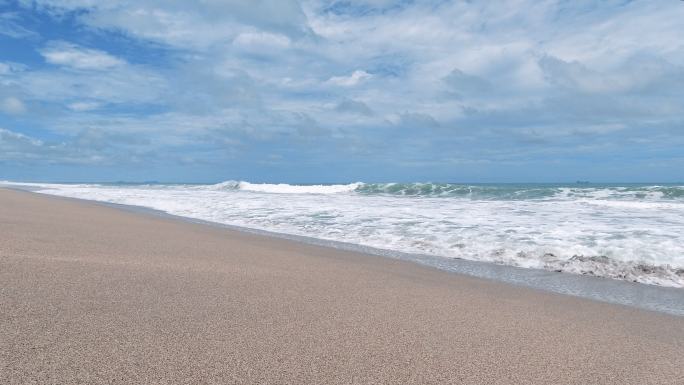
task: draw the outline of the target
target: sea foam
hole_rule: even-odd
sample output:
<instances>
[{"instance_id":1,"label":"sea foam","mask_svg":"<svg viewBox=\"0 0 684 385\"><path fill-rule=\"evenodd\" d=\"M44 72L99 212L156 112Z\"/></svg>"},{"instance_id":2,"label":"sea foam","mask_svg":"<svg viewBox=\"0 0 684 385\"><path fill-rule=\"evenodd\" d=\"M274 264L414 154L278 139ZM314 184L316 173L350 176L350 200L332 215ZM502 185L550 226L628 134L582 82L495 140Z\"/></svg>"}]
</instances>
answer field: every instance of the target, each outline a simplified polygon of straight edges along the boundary
<instances>
[{"instance_id":1,"label":"sea foam","mask_svg":"<svg viewBox=\"0 0 684 385\"><path fill-rule=\"evenodd\" d=\"M359 182L357 183L334 185L302 185L280 184L254 183L242 181L228 181L208 186L209 189L226 190L238 190L254 192L260 192L278 194L333 194L337 193L352 192L364 184Z\"/></svg>"},{"instance_id":2,"label":"sea foam","mask_svg":"<svg viewBox=\"0 0 684 385\"><path fill-rule=\"evenodd\" d=\"M211 185L160 185L30 184L31 188L49 194L148 207L177 215L237 226L295 235L300 235L410 253L483 261L499 264L605 277L665 286L684 287L684 186L648 185L477 185L422 183L357 183L330 185L298 185L253 183L241 181L228 181Z\"/></svg>"}]
</instances>

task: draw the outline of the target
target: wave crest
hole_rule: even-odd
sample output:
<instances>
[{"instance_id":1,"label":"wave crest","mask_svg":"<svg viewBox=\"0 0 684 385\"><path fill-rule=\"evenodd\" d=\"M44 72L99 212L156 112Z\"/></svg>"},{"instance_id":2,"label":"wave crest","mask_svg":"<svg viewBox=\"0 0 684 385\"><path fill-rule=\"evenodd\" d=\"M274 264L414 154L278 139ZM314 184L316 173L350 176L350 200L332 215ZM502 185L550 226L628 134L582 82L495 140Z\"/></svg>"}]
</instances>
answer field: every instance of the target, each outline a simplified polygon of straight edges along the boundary
<instances>
[{"instance_id":1,"label":"wave crest","mask_svg":"<svg viewBox=\"0 0 684 385\"><path fill-rule=\"evenodd\" d=\"M258 183L231 180L212 185L199 187L200 189L221 190L229 190L281 194L327 194L356 193L364 195L381 195L423 197L444 197L483 200L512 200L575 199L645 201L673 200L678 201L684 199L684 186L604 186L578 187L567 185L476 185L445 183L364 183L303 185Z\"/></svg>"},{"instance_id":2,"label":"wave crest","mask_svg":"<svg viewBox=\"0 0 684 385\"><path fill-rule=\"evenodd\" d=\"M235 190L255 192L281 194L325 194L348 193L356 190L363 184L359 182L348 184L324 185L302 185L280 184L256 183L252 183L244 181L226 181L210 186L213 190Z\"/></svg>"}]
</instances>

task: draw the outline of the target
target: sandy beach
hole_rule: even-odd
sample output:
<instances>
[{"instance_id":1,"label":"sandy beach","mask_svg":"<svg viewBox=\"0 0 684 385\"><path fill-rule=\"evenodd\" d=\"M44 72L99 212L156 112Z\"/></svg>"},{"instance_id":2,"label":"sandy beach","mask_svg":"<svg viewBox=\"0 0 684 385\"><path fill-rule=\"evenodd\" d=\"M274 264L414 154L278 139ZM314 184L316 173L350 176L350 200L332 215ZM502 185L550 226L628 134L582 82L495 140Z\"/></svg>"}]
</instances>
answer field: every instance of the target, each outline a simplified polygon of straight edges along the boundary
<instances>
[{"instance_id":1,"label":"sandy beach","mask_svg":"<svg viewBox=\"0 0 684 385\"><path fill-rule=\"evenodd\" d=\"M117 209L99 204L0 189L0 384L124 384L135 383L158 384L402 384L455 383L480 384L684 384L684 318L554 294L434 270L407 262L337 250Z\"/></svg>"}]
</instances>

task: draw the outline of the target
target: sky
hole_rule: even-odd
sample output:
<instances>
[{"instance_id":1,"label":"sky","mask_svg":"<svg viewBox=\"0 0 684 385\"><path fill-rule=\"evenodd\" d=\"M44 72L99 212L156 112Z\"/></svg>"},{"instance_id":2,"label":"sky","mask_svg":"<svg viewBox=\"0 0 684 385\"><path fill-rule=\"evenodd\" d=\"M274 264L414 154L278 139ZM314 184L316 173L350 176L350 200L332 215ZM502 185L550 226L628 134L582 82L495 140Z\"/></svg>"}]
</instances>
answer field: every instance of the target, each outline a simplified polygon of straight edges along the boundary
<instances>
[{"instance_id":1,"label":"sky","mask_svg":"<svg viewBox=\"0 0 684 385\"><path fill-rule=\"evenodd\" d=\"M616 1L550 0L471 1L423 0L154 0L108 1L86 0L0 0L0 179L30 181L124 181L215 182L223 180L302 183L418 181L475 182L572 182L579 180L614 182L684 182L684 2L676 0Z\"/></svg>"}]
</instances>

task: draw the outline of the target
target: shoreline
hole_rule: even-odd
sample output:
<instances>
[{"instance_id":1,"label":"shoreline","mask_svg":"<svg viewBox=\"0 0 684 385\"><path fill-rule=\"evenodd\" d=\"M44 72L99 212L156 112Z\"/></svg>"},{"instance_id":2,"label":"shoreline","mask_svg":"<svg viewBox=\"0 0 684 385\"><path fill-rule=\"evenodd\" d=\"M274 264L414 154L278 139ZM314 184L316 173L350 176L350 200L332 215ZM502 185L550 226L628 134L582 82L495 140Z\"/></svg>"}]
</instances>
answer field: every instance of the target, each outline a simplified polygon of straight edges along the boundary
<instances>
[{"instance_id":1,"label":"shoreline","mask_svg":"<svg viewBox=\"0 0 684 385\"><path fill-rule=\"evenodd\" d=\"M673 384L683 379L684 319L676 316L557 294L438 270L410 262L262 236L158 216L137 214L87 201L0 189L0 342L0 382L11 384L36 383L370 383L607 384Z\"/></svg>"},{"instance_id":2,"label":"shoreline","mask_svg":"<svg viewBox=\"0 0 684 385\"><path fill-rule=\"evenodd\" d=\"M123 204L88 199L67 197L39 192L29 188L3 186L7 189L29 192L60 199L88 202L135 213L140 213L185 222L194 223L263 236L353 252L373 256L401 260L456 274L471 276L533 289L608 303L627 306L679 316L684 316L684 289L638 283L595 276L553 272L548 270L504 265L488 262L457 259L425 254L416 254L384 249L344 242L270 231L227 224L173 214L149 207Z\"/></svg>"}]
</instances>

